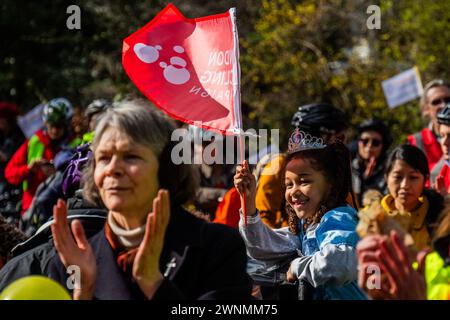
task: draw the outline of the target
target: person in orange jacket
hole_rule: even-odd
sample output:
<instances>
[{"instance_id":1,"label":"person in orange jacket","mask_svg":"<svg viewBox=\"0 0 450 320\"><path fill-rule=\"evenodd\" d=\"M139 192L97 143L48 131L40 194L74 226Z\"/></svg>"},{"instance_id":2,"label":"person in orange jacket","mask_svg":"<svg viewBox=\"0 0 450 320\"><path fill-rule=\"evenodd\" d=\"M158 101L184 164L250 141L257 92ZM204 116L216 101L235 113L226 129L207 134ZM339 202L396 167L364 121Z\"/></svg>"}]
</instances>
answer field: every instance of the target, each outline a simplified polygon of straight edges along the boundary
<instances>
[{"instance_id":1,"label":"person in orange jacket","mask_svg":"<svg viewBox=\"0 0 450 320\"><path fill-rule=\"evenodd\" d=\"M22 206L21 214L23 214L30 206L38 186L49 176L56 172L52 163L55 156L61 149L64 145L73 146L78 142L67 143L69 140L69 125L72 114L72 107L69 101L64 98L57 98L48 102L44 107L42 116L45 124L45 128L39 130L22 144L9 161L5 169L5 177L10 184L17 185L22 184L23 189Z\"/></svg>"}]
</instances>

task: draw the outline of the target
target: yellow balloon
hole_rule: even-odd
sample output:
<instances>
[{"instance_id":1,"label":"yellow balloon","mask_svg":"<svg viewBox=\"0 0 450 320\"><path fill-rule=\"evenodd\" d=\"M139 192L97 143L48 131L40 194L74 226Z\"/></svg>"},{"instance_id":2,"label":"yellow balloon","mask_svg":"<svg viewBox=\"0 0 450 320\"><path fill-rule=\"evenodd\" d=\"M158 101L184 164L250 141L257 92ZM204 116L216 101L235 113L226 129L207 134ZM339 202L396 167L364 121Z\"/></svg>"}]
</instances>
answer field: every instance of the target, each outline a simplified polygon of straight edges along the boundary
<instances>
[{"instance_id":1,"label":"yellow balloon","mask_svg":"<svg viewBox=\"0 0 450 320\"><path fill-rule=\"evenodd\" d=\"M72 300L67 290L57 282L49 278L42 276L37 276L29 276L16 280L6 287L0 294L0 300Z\"/></svg>"}]
</instances>

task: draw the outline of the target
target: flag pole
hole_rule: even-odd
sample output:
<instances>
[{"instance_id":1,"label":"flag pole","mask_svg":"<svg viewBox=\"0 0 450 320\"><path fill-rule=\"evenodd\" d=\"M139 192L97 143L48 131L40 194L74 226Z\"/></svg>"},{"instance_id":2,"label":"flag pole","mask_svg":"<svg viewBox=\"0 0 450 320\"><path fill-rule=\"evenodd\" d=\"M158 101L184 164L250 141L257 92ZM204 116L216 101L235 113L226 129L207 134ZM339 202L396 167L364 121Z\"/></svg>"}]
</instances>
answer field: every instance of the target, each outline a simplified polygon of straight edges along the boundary
<instances>
[{"instance_id":1,"label":"flag pole","mask_svg":"<svg viewBox=\"0 0 450 320\"><path fill-rule=\"evenodd\" d=\"M241 106L240 83L240 78L239 49L239 41L236 20L236 8L230 8L229 11L231 19L232 26L232 30L234 37L234 49L233 78L233 90L234 114L235 116L233 120L234 122L234 129L239 132L238 134L239 142L240 158L239 160L242 165L244 165L245 157L245 150L244 146L245 144L243 131L242 116ZM243 211L244 217L244 221L245 227L247 223L246 196L245 191L241 197L241 206Z\"/></svg>"}]
</instances>

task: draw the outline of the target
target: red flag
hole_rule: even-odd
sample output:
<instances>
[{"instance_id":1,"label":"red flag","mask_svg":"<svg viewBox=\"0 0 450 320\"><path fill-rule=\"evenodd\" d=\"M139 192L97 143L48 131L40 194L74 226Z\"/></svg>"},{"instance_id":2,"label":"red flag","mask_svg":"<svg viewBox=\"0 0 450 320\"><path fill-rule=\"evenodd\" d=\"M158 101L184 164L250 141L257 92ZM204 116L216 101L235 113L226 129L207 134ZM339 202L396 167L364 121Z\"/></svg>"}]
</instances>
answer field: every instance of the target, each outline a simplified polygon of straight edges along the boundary
<instances>
[{"instance_id":1,"label":"red flag","mask_svg":"<svg viewBox=\"0 0 450 320\"><path fill-rule=\"evenodd\" d=\"M187 123L218 131L224 134L236 134L236 129L241 128L240 111L239 72L237 43L233 29L235 25L230 12L193 19L186 19L173 4L170 4L145 26L126 38L123 45L122 63L128 75L141 92L157 106L172 117Z\"/></svg>"}]
</instances>

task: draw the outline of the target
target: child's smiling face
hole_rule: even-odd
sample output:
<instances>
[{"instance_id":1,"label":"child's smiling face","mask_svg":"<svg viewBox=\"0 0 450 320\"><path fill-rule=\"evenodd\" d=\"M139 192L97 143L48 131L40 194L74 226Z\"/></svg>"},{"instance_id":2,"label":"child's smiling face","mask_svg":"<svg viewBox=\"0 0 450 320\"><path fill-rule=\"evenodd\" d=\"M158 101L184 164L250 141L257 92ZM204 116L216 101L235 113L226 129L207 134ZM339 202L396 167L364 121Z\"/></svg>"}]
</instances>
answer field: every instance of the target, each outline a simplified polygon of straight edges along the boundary
<instances>
[{"instance_id":1,"label":"child's smiling face","mask_svg":"<svg viewBox=\"0 0 450 320\"><path fill-rule=\"evenodd\" d=\"M292 207L299 219L305 219L313 216L319 209L324 200L327 198L330 192L330 184L322 172L315 170L311 164L309 159L304 159L297 156L288 162L286 167L285 182L286 187L285 196L287 203Z\"/></svg>"}]
</instances>

